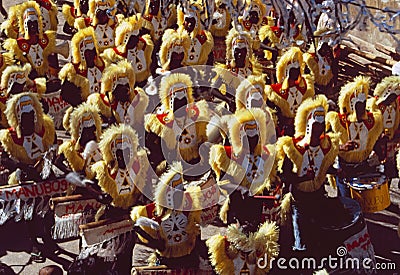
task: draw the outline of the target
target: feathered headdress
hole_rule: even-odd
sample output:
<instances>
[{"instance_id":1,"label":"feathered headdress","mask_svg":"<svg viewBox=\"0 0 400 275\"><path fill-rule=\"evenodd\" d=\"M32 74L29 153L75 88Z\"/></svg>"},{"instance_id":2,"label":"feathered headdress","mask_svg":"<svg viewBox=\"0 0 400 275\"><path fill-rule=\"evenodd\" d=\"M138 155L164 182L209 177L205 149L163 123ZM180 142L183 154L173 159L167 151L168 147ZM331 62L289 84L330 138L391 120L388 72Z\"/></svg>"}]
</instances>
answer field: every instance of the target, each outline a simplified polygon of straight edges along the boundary
<instances>
[{"instance_id":1,"label":"feathered headdress","mask_svg":"<svg viewBox=\"0 0 400 275\"><path fill-rule=\"evenodd\" d=\"M303 101L297 110L294 123L295 125L295 135L296 137L305 135L306 131L307 123L310 112L317 108L317 107L321 107L325 110L324 116L327 114L328 110L328 105L326 96L322 95L318 95L312 98L309 98Z\"/></svg>"},{"instance_id":2,"label":"feathered headdress","mask_svg":"<svg viewBox=\"0 0 400 275\"><path fill-rule=\"evenodd\" d=\"M244 132L248 126L249 127L257 129L259 133L259 142L256 148L256 153L261 151L261 146L266 144L267 131L266 133L266 121L264 112L260 109L254 108L249 108L251 109L239 110L237 111L229 122L229 137L233 148L233 152L237 157L241 154L244 145L243 140Z\"/></svg>"},{"instance_id":3,"label":"feathered headdress","mask_svg":"<svg viewBox=\"0 0 400 275\"><path fill-rule=\"evenodd\" d=\"M254 93L259 93L261 96L260 100L264 100L264 104L267 100L267 95L265 89L265 83L264 78L262 75L258 76L252 75L248 77L247 76L246 80L242 81L240 85L238 87L236 91L236 109L238 110L246 107L247 100L249 96L250 96Z\"/></svg>"},{"instance_id":4,"label":"feathered headdress","mask_svg":"<svg viewBox=\"0 0 400 275\"><path fill-rule=\"evenodd\" d=\"M72 58L72 62L75 64L80 64L79 66L81 70L85 70L87 68L86 66L86 62L84 58L84 52L86 47L95 47L97 53L99 53L98 44L96 40L96 36L92 27L88 27L78 31L73 37L71 41Z\"/></svg>"},{"instance_id":5,"label":"feathered headdress","mask_svg":"<svg viewBox=\"0 0 400 275\"><path fill-rule=\"evenodd\" d=\"M135 76L134 71L130 63L126 60L122 60L116 64L112 64L107 67L103 73L101 84L102 82L101 91L104 95L105 94L110 91L110 100L113 101L113 96L112 91L114 90L114 86L118 80L123 78L129 81L129 86L132 91L135 85Z\"/></svg>"},{"instance_id":6,"label":"feathered headdress","mask_svg":"<svg viewBox=\"0 0 400 275\"><path fill-rule=\"evenodd\" d=\"M276 74L278 83L283 83L288 76L289 74L289 70L292 68L296 67L300 68L300 76L303 75L304 71L303 54L299 47L291 47L288 51L283 54L278 63L277 66Z\"/></svg>"},{"instance_id":7,"label":"feathered headdress","mask_svg":"<svg viewBox=\"0 0 400 275\"><path fill-rule=\"evenodd\" d=\"M174 51L179 52L183 52L184 54L183 65L187 61L188 51L191 42L189 36L186 31L167 29L164 33L160 50L160 59L162 68L169 71L169 67L171 60L171 55Z\"/></svg>"},{"instance_id":8,"label":"feathered headdress","mask_svg":"<svg viewBox=\"0 0 400 275\"><path fill-rule=\"evenodd\" d=\"M370 78L361 75L356 77L353 81L349 82L342 87L339 94L338 103L341 113L348 115L350 120L352 119L353 115L355 115L354 104L357 98L362 98L359 100L367 100L370 84Z\"/></svg>"},{"instance_id":9,"label":"feathered headdress","mask_svg":"<svg viewBox=\"0 0 400 275\"><path fill-rule=\"evenodd\" d=\"M7 102L7 106L5 112L9 125L15 129L19 138L22 136L21 129L21 116L24 111L28 111L33 110L35 113L35 132L40 132L44 124L43 119L44 114L42 107L38 98L37 94L26 92L12 96Z\"/></svg>"},{"instance_id":10,"label":"feathered headdress","mask_svg":"<svg viewBox=\"0 0 400 275\"><path fill-rule=\"evenodd\" d=\"M76 108L75 108L70 117L70 126L71 138L76 141L76 149L79 149L80 145L79 144L79 140L84 127L95 125L97 142L99 141L101 134L101 119L97 108L94 106L87 103L83 103Z\"/></svg>"},{"instance_id":11,"label":"feathered headdress","mask_svg":"<svg viewBox=\"0 0 400 275\"><path fill-rule=\"evenodd\" d=\"M89 7L88 16L92 18L93 22L92 21L93 26L97 26L98 20L96 17L96 9L106 10L107 14L109 18L109 23L111 26L114 22L114 18L116 14L117 11L116 6L116 1L114 0L89 0Z\"/></svg>"},{"instance_id":12,"label":"feathered headdress","mask_svg":"<svg viewBox=\"0 0 400 275\"><path fill-rule=\"evenodd\" d=\"M159 95L163 106L167 109L170 109L170 103L171 93L173 93L175 89L183 88L186 92L187 99L189 104L194 102L193 93L193 84L191 79L189 75L180 73L175 73L169 75L162 78L160 85Z\"/></svg>"},{"instance_id":13,"label":"feathered headdress","mask_svg":"<svg viewBox=\"0 0 400 275\"><path fill-rule=\"evenodd\" d=\"M26 30L25 21L28 17L31 17L37 19L38 23L39 34L39 38L42 39L43 37L43 31L42 27L43 25L42 21L42 17L39 4L38 4L34 1L29 1L20 5L19 8L20 16L18 17L19 19L19 33L24 35L24 39L29 39L29 34Z\"/></svg>"}]
</instances>

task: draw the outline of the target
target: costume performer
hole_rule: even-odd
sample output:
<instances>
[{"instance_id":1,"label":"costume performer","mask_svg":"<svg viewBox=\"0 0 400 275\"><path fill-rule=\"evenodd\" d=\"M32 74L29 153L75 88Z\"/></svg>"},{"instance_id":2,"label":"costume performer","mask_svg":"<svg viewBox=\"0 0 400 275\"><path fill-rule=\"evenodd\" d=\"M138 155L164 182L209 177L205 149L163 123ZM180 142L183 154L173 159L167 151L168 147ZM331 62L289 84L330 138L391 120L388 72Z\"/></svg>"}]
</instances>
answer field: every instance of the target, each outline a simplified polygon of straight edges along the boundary
<instances>
[{"instance_id":1,"label":"costume performer","mask_svg":"<svg viewBox=\"0 0 400 275\"><path fill-rule=\"evenodd\" d=\"M214 38L215 39L216 37L225 39L226 35L229 31L231 27L231 19L232 21L231 14L232 10L229 5L230 5L230 1L224 0L216 0L215 3L215 11L214 11L212 24L210 27L210 31Z\"/></svg>"},{"instance_id":2,"label":"costume performer","mask_svg":"<svg viewBox=\"0 0 400 275\"><path fill-rule=\"evenodd\" d=\"M193 96L193 84L189 75L177 73L162 77L159 95L162 105L156 114L149 114L145 116L145 128L148 134L146 138L146 147L150 149L151 153L149 156L150 163L155 169L165 158L169 164L176 160L181 159L188 163L194 164L199 162L201 158L199 152L199 148L202 143L206 141L206 129L209 118L208 113L208 105L204 100L195 102ZM167 150L162 150L164 144ZM164 152L164 156L159 152Z\"/></svg>"},{"instance_id":3,"label":"costume performer","mask_svg":"<svg viewBox=\"0 0 400 275\"><path fill-rule=\"evenodd\" d=\"M81 30L74 35L71 42L72 62L65 64L59 74L63 82L61 90L64 95L68 98L80 95L84 101L88 95L92 93L96 93L100 92L101 79L102 73L105 67L105 64L102 58L100 57L94 32L92 28L86 28Z\"/></svg>"},{"instance_id":4,"label":"costume performer","mask_svg":"<svg viewBox=\"0 0 400 275\"><path fill-rule=\"evenodd\" d=\"M188 50L188 58L185 62L189 65L205 65L206 63L212 65L212 58L208 59L214 45L214 41L212 36L210 32L206 30L202 29L202 25L200 19L200 13L204 8L200 4L193 1L185 2L187 3L178 9L178 25L180 30L182 31L186 30L190 36L191 42L190 46Z\"/></svg>"},{"instance_id":5,"label":"costume performer","mask_svg":"<svg viewBox=\"0 0 400 275\"><path fill-rule=\"evenodd\" d=\"M375 146L375 150L379 157L379 160L384 163L384 167L385 175L389 178L395 178L398 174L395 163L395 152L397 149L400 135L398 130L400 121L400 109L399 105L400 85L400 76L391 76L383 79L376 87L374 91L374 97L368 100L367 101L368 109L373 110L380 110L383 118L383 132L380 137Z\"/></svg>"},{"instance_id":6,"label":"costume performer","mask_svg":"<svg viewBox=\"0 0 400 275\"><path fill-rule=\"evenodd\" d=\"M70 123L69 121L71 135L71 139L63 142L59 148L59 156L56 162L58 167L67 173L70 170L83 174L88 178L93 178L93 173L91 169L91 165L103 158L97 145L100 140L101 133L102 133L100 116L97 108L87 103L83 103L73 110L70 116Z\"/></svg>"},{"instance_id":7,"label":"costume performer","mask_svg":"<svg viewBox=\"0 0 400 275\"><path fill-rule=\"evenodd\" d=\"M288 135L293 136L294 132L294 118L298 107L302 101L314 95L314 84L311 75L304 74L304 69L303 56L301 50L296 47L292 47L281 57L277 65L277 69L276 73L277 79L277 83L273 84L267 86L267 95L272 107L277 110L278 122L278 133L281 135Z\"/></svg>"},{"instance_id":8,"label":"costume performer","mask_svg":"<svg viewBox=\"0 0 400 275\"><path fill-rule=\"evenodd\" d=\"M141 34L142 23L147 22L139 15L130 17L126 22L122 22L116 29L115 48L110 48L105 50L102 56L108 65L111 63L116 63L121 60L127 59L133 67L136 78L136 82L146 84L147 80L151 73L150 67L151 69L152 56L154 45L149 34Z\"/></svg>"},{"instance_id":9,"label":"costume performer","mask_svg":"<svg viewBox=\"0 0 400 275\"><path fill-rule=\"evenodd\" d=\"M4 43L4 48L14 55L16 59L23 63L23 64L28 63L32 66L31 78L42 77L49 73L49 57L55 50L55 32L49 30L44 32L42 26L43 26L41 13L39 5L33 1L29 1L22 4L19 8L19 12L23 15L19 17L19 31L23 36L16 39L12 38L7 39ZM58 64L54 64L51 66L58 66Z\"/></svg>"},{"instance_id":10,"label":"costume performer","mask_svg":"<svg viewBox=\"0 0 400 275\"><path fill-rule=\"evenodd\" d=\"M53 120L48 116L44 114L40 103L36 94L24 92L13 96L7 101L7 107L5 113L10 128L6 129L0 131L0 141L1 145L4 150L1 156L1 164L12 172L9 177L8 184L13 185L20 184L26 181L31 181L38 182L42 181L41 173L44 165L44 153L52 147L56 139L55 129ZM31 260L41 262L44 260L39 249L39 245L36 239L37 233L35 228L27 218L25 226L28 230L29 234L29 238L32 244ZM51 240L48 228L44 228L45 235L43 236L43 240L48 251L52 248L48 244L54 244ZM47 219L43 220L44 227L49 226ZM32 201L30 209L35 208L35 200Z\"/></svg>"},{"instance_id":11,"label":"costume performer","mask_svg":"<svg viewBox=\"0 0 400 275\"><path fill-rule=\"evenodd\" d=\"M115 30L118 24L118 20L116 16L115 0L89 0L89 8L88 15L90 19L90 25L94 30L96 38L97 47L100 53L104 51L107 48L114 47L115 43ZM75 27L78 29L83 29L87 27L87 19L82 17L75 20Z\"/></svg>"},{"instance_id":12,"label":"costume performer","mask_svg":"<svg viewBox=\"0 0 400 275\"><path fill-rule=\"evenodd\" d=\"M160 177L155 192L155 199L154 203L144 206L137 206L132 209L131 216L132 220L139 226L141 230L137 231L140 240L150 247L156 248L155 255L150 258L150 265L155 265L156 261L162 265L166 265L171 268L198 268L199 260L199 245L200 229L199 225L201 217L199 191L199 187L188 187L184 191L183 169L180 163L177 162L172 164L171 168Z\"/></svg>"},{"instance_id":13,"label":"costume performer","mask_svg":"<svg viewBox=\"0 0 400 275\"><path fill-rule=\"evenodd\" d=\"M88 103L97 106L99 109L101 114L109 121L116 120L112 122L128 124L133 128L139 130L140 127L143 127L144 121L144 116L148 103L148 97L142 88L135 88L135 76L134 71L130 63L126 60L122 60L116 64L113 64L107 67L104 72L102 78L102 86L101 93L96 93L89 96Z\"/></svg>"},{"instance_id":14,"label":"costume performer","mask_svg":"<svg viewBox=\"0 0 400 275\"><path fill-rule=\"evenodd\" d=\"M371 172L371 168L368 162L369 156L373 150L376 142L380 136L383 130L383 124L382 115L379 110L366 111L366 104L370 83L369 78L362 76L358 76L353 81L348 83L342 87L339 96L338 104L340 109L340 113L332 112L328 112L327 119L333 132L340 134L340 147L339 157L340 173L337 182L339 190L341 196L348 196L348 188L342 182L342 178L347 177L353 177L363 173Z\"/></svg>"},{"instance_id":15,"label":"costume performer","mask_svg":"<svg viewBox=\"0 0 400 275\"><path fill-rule=\"evenodd\" d=\"M295 119L295 133L294 137L284 136L278 139L277 159L280 179L288 185L291 185L290 189L294 199L292 203L292 218L294 234L294 241L293 250L299 251L308 250L313 251L316 247L318 240L315 225L310 225L310 220L315 219L320 213L316 205L322 205L325 195L324 183L328 169L334 162L339 152L339 141L337 136L333 133L325 134L325 118L328 111L327 98L323 95L319 95L314 98L307 99L302 103L297 111Z\"/></svg>"}]
</instances>

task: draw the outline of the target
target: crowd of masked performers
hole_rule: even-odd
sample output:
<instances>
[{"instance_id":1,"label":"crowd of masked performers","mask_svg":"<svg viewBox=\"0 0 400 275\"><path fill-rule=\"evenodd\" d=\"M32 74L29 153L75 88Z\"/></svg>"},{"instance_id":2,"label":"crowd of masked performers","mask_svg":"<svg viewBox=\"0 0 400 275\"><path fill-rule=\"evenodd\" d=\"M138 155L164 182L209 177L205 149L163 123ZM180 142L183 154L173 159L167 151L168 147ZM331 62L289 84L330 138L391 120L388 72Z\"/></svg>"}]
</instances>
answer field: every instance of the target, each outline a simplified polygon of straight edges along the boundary
<instances>
[{"instance_id":1,"label":"crowd of masked performers","mask_svg":"<svg viewBox=\"0 0 400 275\"><path fill-rule=\"evenodd\" d=\"M44 154L52 149L55 153L51 162L66 175L74 171L78 182L68 188L66 196L85 193L95 197L103 205L96 214L95 221L129 215L137 227L137 241L156 249L148 264L160 264L175 267L197 268L201 260L209 260L217 274L237 274L245 266L252 274L267 273L269 265L262 269L256 261L266 253L269 260L279 255L279 226L291 217L293 232L293 250L321 254L325 242L311 220L323 218L322 207L327 205L326 184L337 186L338 196L349 197L349 188L345 180L376 171L390 179L398 176L394 155L398 143L400 76L387 76L373 89L369 78L361 75L339 88L337 76L340 37L335 36L334 4L331 0L322 2L313 44L305 43L305 26L299 25L293 13L290 23L283 25L279 12L259 0L246 1L245 11L236 18L229 0L215 0L214 14L206 16L207 7L200 2L151 0L126 2L111 0L74 0L72 5L64 4L60 13L52 0L35 0L10 7L7 20L1 25L4 50L0 56L1 90L1 167L9 172L3 186L43 181ZM228 225L225 235L216 235L204 242L200 237L204 205L201 181L206 182L212 177L218 189L219 199L218 219ZM43 99L44 94L58 91L70 106L65 112L62 126L69 139L57 138L54 122ZM262 219L260 202L271 198L280 205L278 216ZM115 257L123 257L117 268L124 275L130 268L133 243ZM56 34L59 27L70 37L68 44L56 45ZM37 244L33 241L33 260L42 260ZM217 48L225 51L225 61L219 62L215 54ZM66 52L69 57L66 64L60 66L59 55ZM195 65L210 65L209 69L191 69ZM332 98L333 88L339 91L339 98ZM330 211L345 211L337 204ZM66 24L59 25L62 15Z\"/></svg>"}]
</instances>

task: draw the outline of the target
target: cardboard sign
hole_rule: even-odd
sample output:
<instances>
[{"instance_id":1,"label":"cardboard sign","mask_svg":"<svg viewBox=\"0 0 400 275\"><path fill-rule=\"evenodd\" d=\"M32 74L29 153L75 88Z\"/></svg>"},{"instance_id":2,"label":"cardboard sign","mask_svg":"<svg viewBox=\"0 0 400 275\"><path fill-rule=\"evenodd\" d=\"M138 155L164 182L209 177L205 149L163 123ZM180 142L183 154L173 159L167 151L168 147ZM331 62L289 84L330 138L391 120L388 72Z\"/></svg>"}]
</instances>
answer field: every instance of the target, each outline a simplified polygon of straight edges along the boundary
<instances>
[{"instance_id":1,"label":"cardboard sign","mask_svg":"<svg viewBox=\"0 0 400 275\"><path fill-rule=\"evenodd\" d=\"M128 232L132 231L134 225L133 221L129 219L124 220L120 221L101 225L93 228L81 229L82 243L84 247L104 242L118 236Z\"/></svg>"},{"instance_id":2,"label":"cardboard sign","mask_svg":"<svg viewBox=\"0 0 400 275\"><path fill-rule=\"evenodd\" d=\"M49 112L48 114L53 118L54 122L56 128L61 128L63 119L63 117L66 111L70 106L70 104L64 101L61 97L61 92L59 91L57 92L45 94L41 98L48 104L49 108Z\"/></svg>"},{"instance_id":3,"label":"cardboard sign","mask_svg":"<svg viewBox=\"0 0 400 275\"><path fill-rule=\"evenodd\" d=\"M47 196L51 196L55 194L59 194L66 191L70 185L64 177L63 179L59 179L41 182L39 183L34 183L21 185L11 186L4 186L0 187L0 200L6 201L10 201L19 199L23 200L27 200L31 198L42 197Z\"/></svg>"}]
</instances>

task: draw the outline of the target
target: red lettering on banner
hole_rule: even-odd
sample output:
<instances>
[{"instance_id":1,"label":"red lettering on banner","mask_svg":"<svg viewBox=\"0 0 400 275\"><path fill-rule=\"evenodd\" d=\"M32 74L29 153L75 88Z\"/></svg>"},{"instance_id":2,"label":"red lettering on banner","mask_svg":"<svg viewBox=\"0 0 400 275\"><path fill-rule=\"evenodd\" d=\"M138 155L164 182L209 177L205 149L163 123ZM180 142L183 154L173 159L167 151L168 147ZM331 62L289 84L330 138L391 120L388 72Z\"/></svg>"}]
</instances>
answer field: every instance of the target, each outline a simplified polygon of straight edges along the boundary
<instances>
[{"instance_id":1,"label":"red lettering on banner","mask_svg":"<svg viewBox=\"0 0 400 275\"><path fill-rule=\"evenodd\" d=\"M51 186L52 188L52 186L50 182L47 182L43 184L45 189L45 194L50 194L52 190Z\"/></svg>"},{"instance_id":2,"label":"red lettering on banner","mask_svg":"<svg viewBox=\"0 0 400 275\"><path fill-rule=\"evenodd\" d=\"M14 195L15 193L16 195L16 190L14 189L10 190L12 191L6 190L6 195L8 200L10 198L8 197L13 197Z\"/></svg>"},{"instance_id":3,"label":"red lettering on banner","mask_svg":"<svg viewBox=\"0 0 400 275\"><path fill-rule=\"evenodd\" d=\"M65 213L70 214L76 213L75 212L75 205L73 204L67 204L65 207ZM72 210L71 212L69 211Z\"/></svg>"},{"instance_id":4,"label":"red lettering on banner","mask_svg":"<svg viewBox=\"0 0 400 275\"><path fill-rule=\"evenodd\" d=\"M30 197L35 197L35 193L32 187L28 188L30 187L26 187L26 189L24 186L25 192L25 196L27 197L32 196Z\"/></svg>"},{"instance_id":5,"label":"red lettering on banner","mask_svg":"<svg viewBox=\"0 0 400 275\"><path fill-rule=\"evenodd\" d=\"M129 224L128 225L124 225L114 228L108 229L102 234L105 235L108 233L112 234L113 232L114 234L114 231L126 228L129 228L133 226Z\"/></svg>"},{"instance_id":6,"label":"red lettering on banner","mask_svg":"<svg viewBox=\"0 0 400 275\"><path fill-rule=\"evenodd\" d=\"M346 244L346 248L349 253L353 249L361 247L362 249L366 250L366 249L370 243L370 238L368 233L363 234L365 235L359 237L358 239L354 241L350 244Z\"/></svg>"}]
</instances>

